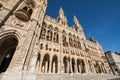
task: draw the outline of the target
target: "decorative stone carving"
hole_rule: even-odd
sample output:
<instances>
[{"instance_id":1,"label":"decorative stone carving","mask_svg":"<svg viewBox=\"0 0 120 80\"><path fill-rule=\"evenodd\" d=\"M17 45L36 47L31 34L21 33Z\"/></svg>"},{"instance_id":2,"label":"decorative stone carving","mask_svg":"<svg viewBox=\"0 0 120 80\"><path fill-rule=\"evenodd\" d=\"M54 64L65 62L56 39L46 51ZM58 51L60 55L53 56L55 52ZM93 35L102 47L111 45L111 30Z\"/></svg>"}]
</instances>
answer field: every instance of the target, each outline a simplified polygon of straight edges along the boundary
<instances>
[{"instance_id":1,"label":"decorative stone carving","mask_svg":"<svg viewBox=\"0 0 120 80\"><path fill-rule=\"evenodd\" d=\"M17 27L21 27L25 26L25 23L18 20L13 20L11 23L12 26Z\"/></svg>"}]
</instances>

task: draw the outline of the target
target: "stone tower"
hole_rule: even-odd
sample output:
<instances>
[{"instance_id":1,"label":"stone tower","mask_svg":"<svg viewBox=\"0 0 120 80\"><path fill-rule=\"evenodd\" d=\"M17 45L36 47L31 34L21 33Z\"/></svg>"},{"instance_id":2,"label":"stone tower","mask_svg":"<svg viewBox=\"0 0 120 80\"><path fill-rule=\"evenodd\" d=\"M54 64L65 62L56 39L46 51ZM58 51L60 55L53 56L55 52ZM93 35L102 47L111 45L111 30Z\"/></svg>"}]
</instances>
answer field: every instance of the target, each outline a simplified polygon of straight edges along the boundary
<instances>
[{"instance_id":1,"label":"stone tower","mask_svg":"<svg viewBox=\"0 0 120 80\"><path fill-rule=\"evenodd\" d=\"M67 24L67 20L65 15L64 14L64 10L63 12L62 6L59 11L57 21L61 24L65 26L69 26Z\"/></svg>"},{"instance_id":2,"label":"stone tower","mask_svg":"<svg viewBox=\"0 0 120 80\"><path fill-rule=\"evenodd\" d=\"M76 32L80 35L81 35L82 39L85 39L85 37L82 26L81 25L75 15L74 18L73 23L74 23L73 27Z\"/></svg>"},{"instance_id":3,"label":"stone tower","mask_svg":"<svg viewBox=\"0 0 120 80\"><path fill-rule=\"evenodd\" d=\"M23 80L20 78L23 78L29 80L29 78L28 76L32 74L32 71L34 74L35 69L36 61L38 50L37 44L38 46L40 32L44 17L46 11L47 3L49 1L45 0L0 0L0 53L0 73L3 74L4 74L3 79L4 80ZM30 79L34 80L35 78L35 76L33 74ZM16 76L18 77L15 77Z\"/></svg>"}]
</instances>

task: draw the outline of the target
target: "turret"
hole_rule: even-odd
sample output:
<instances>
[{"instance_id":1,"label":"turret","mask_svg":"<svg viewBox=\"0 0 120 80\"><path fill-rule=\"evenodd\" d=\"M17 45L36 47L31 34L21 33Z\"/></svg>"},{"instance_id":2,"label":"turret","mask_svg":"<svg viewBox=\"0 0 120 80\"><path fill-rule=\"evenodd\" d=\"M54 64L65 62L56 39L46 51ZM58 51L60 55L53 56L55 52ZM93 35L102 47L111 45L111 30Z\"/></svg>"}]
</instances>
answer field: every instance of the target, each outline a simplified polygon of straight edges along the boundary
<instances>
[{"instance_id":1,"label":"turret","mask_svg":"<svg viewBox=\"0 0 120 80\"><path fill-rule=\"evenodd\" d=\"M85 37L82 26L81 25L75 15L74 17L73 24L74 22L73 27L73 29L79 34L80 34L83 39L85 39Z\"/></svg>"},{"instance_id":2,"label":"turret","mask_svg":"<svg viewBox=\"0 0 120 80\"><path fill-rule=\"evenodd\" d=\"M68 25L67 22L66 15L65 17L64 12L62 8L62 6L59 11L58 18L57 19L58 23L63 24L61 25L67 26Z\"/></svg>"},{"instance_id":3,"label":"turret","mask_svg":"<svg viewBox=\"0 0 120 80\"><path fill-rule=\"evenodd\" d=\"M81 25L80 24L77 18L76 17L75 15L74 17L74 23L73 28L74 26L75 31L82 31L83 30Z\"/></svg>"}]
</instances>

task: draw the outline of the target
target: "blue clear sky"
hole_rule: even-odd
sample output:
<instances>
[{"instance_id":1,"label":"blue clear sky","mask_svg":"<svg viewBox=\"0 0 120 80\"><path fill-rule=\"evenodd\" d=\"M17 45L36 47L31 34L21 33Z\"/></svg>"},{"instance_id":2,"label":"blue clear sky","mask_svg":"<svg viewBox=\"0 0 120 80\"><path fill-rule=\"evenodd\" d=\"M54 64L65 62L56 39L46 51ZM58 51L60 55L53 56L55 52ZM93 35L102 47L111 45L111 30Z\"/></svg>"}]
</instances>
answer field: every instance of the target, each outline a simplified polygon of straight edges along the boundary
<instances>
[{"instance_id":1,"label":"blue clear sky","mask_svg":"<svg viewBox=\"0 0 120 80\"><path fill-rule=\"evenodd\" d=\"M104 51L110 50L114 52L120 52L120 0L48 0L48 5L46 14L54 18L56 18L58 16L58 12L60 8L61 7L62 7L66 16L67 17L69 26L72 26L73 24L73 16L75 15L78 19L84 30L86 37L87 38L91 36L96 40L102 45Z\"/></svg>"}]
</instances>

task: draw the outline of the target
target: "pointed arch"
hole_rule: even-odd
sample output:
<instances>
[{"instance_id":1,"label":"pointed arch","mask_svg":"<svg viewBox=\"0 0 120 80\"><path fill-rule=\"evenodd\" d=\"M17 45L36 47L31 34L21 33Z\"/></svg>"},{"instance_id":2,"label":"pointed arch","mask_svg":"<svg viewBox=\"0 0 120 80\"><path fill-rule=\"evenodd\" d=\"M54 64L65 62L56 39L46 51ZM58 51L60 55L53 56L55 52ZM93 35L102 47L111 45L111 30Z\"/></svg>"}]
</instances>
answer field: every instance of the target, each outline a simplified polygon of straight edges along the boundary
<instances>
[{"instance_id":1,"label":"pointed arch","mask_svg":"<svg viewBox=\"0 0 120 80\"><path fill-rule=\"evenodd\" d=\"M49 30L47 31L47 35L46 39L52 41L52 36L53 34L51 30Z\"/></svg>"},{"instance_id":2,"label":"pointed arch","mask_svg":"<svg viewBox=\"0 0 120 80\"><path fill-rule=\"evenodd\" d=\"M81 73L85 73L85 64L83 60L81 60Z\"/></svg>"},{"instance_id":3,"label":"pointed arch","mask_svg":"<svg viewBox=\"0 0 120 80\"><path fill-rule=\"evenodd\" d=\"M75 60L76 59L72 58L72 70L74 74L75 72Z\"/></svg>"},{"instance_id":4,"label":"pointed arch","mask_svg":"<svg viewBox=\"0 0 120 80\"><path fill-rule=\"evenodd\" d=\"M77 59L77 68L79 74L81 71L81 59Z\"/></svg>"},{"instance_id":5,"label":"pointed arch","mask_svg":"<svg viewBox=\"0 0 120 80\"><path fill-rule=\"evenodd\" d=\"M10 33L9 35L4 36L4 37L0 38L0 54L1 56L0 56L0 73L5 72L7 69L9 67L10 63L16 50L16 48L18 44L18 38L15 35L13 35ZM11 34L11 35L10 35Z\"/></svg>"},{"instance_id":6,"label":"pointed arch","mask_svg":"<svg viewBox=\"0 0 120 80\"><path fill-rule=\"evenodd\" d=\"M43 27L42 27L40 35L40 38L45 39L46 31L47 30Z\"/></svg>"},{"instance_id":7,"label":"pointed arch","mask_svg":"<svg viewBox=\"0 0 120 80\"><path fill-rule=\"evenodd\" d=\"M54 55L52 59L52 67L51 72L53 73L57 73L58 71L58 59L56 55Z\"/></svg>"},{"instance_id":8,"label":"pointed arch","mask_svg":"<svg viewBox=\"0 0 120 80\"><path fill-rule=\"evenodd\" d=\"M67 67L68 69L67 61L68 63L66 55L63 59L64 69L64 73L67 73Z\"/></svg>"},{"instance_id":9,"label":"pointed arch","mask_svg":"<svg viewBox=\"0 0 120 80\"><path fill-rule=\"evenodd\" d=\"M42 63L42 67L41 71L44 73L48 73L49 69L50 57L48 54L46 54L43 59Z\"/></svg>"},{"instance_id":10,"label":"pointed arch","mask_svg":"<svg viewBox=\"0 0 120 80\"><path fill-rule=\"evenodd\" d=\"M48 24L48 29L51 30L53 30L53 26L50 24L49 26Z\"/></svg>"},{"instance_id":11,"label":"pointed arch","mask_svg":"<svg viewBox=\"0 0 120 80\"><path fill-rule=\"evenodd\" d=\"M53 39L55 42L59 42L59 36L58 32L54 32L54 36Z\"/></svg>"}]
</instances>

